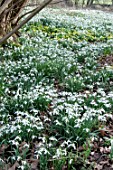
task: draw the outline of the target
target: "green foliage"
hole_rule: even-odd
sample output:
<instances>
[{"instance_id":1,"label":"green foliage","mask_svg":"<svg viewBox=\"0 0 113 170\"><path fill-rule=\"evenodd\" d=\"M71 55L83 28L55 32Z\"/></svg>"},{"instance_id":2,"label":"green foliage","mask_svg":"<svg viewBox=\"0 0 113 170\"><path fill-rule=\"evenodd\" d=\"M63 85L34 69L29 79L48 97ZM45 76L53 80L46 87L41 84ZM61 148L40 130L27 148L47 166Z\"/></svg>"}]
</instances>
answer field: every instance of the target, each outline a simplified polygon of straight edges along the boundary
<instances>
[{"instance_id":1,"label":"green foliage","mask_svg":"<svg viewBox=\"0 0 113 170\"><path fill-rule=\"evenodd\" d=\"M79 11L72 14L66 10L63 11L50 9L46 9L43 13L40 13L39 18L35 18L26 26L21 30L22 36L19 40L19 44L9 44L5 50L1 48L0 52L0 123L1 121L0 130L1 128L0 139L1 146L7 144L11 152L4 151L0 164L4 161L8 160L10 162L20 161L20 170L24 165L24 168L29 169L31 168L26 159L31 156L29 152L34 149L33 156L39 160L38 168L43 170L52 167L57 170L67 166L69 170L76 169L76 165L84 164L83 169L87 167L85 161L90 154L91 148L87 148L86 142L89 137L92 136L94 129L98 129L99 122L105 122L107 116L109 116L113 110L113 95L112 91L113 71L112 69L107 69L106 65L101 66L100 59L103 56L108 55L112 55L113 51L112 43L113 45L113 27L111 14L95 11ZM79 162L77 149L81 145L85 146L84 147L83 157ZM23 141L26 142L25 148L23 152L19 150L20 146Z\"/></svg>"}]
</instances>

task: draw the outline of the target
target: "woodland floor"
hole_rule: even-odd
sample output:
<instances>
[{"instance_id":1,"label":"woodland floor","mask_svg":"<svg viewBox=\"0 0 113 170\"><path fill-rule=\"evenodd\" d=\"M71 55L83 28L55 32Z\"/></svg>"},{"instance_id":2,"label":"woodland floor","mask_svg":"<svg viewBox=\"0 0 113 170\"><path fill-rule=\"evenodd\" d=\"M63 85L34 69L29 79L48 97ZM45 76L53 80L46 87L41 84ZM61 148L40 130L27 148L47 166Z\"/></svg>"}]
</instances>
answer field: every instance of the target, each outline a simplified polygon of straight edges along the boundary
<instances>
[{"instance_id":1,"label":"woodland floor","mask_svg":"<svg viewBox=\"0 0 113 170\"><path fill-rule=\"evenodd\" d=\"M0 46L0 131L0 170L113 170L113 29L112 14L100 11L82 10L72 11L47 8L37 17L20 30L22 35L17 43L9 43L5 49Z\"/></svg>"}]
</instances>

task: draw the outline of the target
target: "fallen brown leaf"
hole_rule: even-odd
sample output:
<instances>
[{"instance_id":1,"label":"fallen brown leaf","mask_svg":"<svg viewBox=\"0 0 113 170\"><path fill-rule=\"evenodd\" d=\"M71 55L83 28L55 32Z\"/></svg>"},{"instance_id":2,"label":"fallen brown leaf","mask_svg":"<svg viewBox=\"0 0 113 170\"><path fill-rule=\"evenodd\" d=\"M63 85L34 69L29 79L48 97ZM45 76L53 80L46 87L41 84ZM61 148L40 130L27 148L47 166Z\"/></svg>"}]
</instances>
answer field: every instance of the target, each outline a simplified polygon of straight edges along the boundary
<instances>
[{"instance_id":1,"label":"fallen brown leaf","mask_svg":"<svg viewBox=\"0 0 113 170\"><path fill-rule=\"evenodd\" d=\"M10 168L7 170L17 170L15 169L19 167L19 163L18 162L14 162L16 163Z\"/></svg>"},{"instance_id":2,"label":"fallen brown leaf","mask_svg":"<svg viewBox=\"0 0 113 170\"><path fill-rule=\"evenodd\" d=\"M106 161L102 161L101 160L100 165L109 165L109 161L107 160Z\"/></svg>"},{"instance_id":3,"label":"fallen brown leaf","mask_svg":"<svg viewBox=\"0 0 113 170\"><path fill-rule=\"evenodd\" d=\"M67 170L68 168L65 164L62 168L62 170Z\"/></svg>"},{"instance_id":4,"label":"fallen brown leaf","mask_svg":"<svg viewBox=\"0 0 113 170\"><path fill-rule=\"evenodd\" d=\"M102 170L103 169L103 165L97 164L96 165L94 170Z\"/></svg>"},{"instance_id":5,"label":"fallen brown leaf","mask_svg":"<svg viewBox=\"0 0 113 170\"><path fill-rule=\"evenodd\" d=\"M27 160L27 161L31 166L32 170L38 170L37 165L38 167L39 160L37 159L31 159L33 158Z\"/></svg>"},{"instance_id":6,"label":"fallen brown leaf","mask_svg":"<svg viewBox=\"0 0 113 170\"><path fill-rule=\"evenodd\" d=\"M103 137L106 135L106 131L104 130L100 130L100 136Z\"/></svg>"},{"instance_id":7,"label":"fallen brown leaf","mask_svg":"<svg viewBox=\"0 0 113 170\"><path fill-rule=\"evenodd\" d=\"M8 145L3 144L0 148L0 154L4 154L3 153L5 150L6 149L8 148Z\"/></svg>"},{"instance_id":8,"label":"fallen brown leaf","mask_svg":"<svg viewBox=\"0 0 113 170\"><path fill-rule=\"evenodd\" d=\"M31 166L32 170L38 170L37 165L38 167L38 160L33 160L33 163L32 161Z\"/></svg>"},{"instance_id":9,"label":"fallen brown leaf","mask_svg":"<svg viewBox=\"0 0 113 170\"><path fill-rule=\"evenodd\" d=\"M27 144L25 141L21 143L19 147L19 151L22 152L23 150L24 145Z\"/></svg>"}]
</instances>

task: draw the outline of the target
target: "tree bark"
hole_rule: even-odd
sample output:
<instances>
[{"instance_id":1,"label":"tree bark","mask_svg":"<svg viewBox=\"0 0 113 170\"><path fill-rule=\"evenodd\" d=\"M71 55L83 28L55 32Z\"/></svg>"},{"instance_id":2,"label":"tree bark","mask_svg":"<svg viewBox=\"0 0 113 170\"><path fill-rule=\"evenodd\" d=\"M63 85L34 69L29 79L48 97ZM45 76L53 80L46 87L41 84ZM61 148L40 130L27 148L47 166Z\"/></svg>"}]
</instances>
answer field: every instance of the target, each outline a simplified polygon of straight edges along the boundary
<instances>
[{"instance_id":1,"label":"tree bark","mask_svg":"<svg viewBox=\"0 0 113 170\"><path fill-rule=\"evenodd\" d=\"M5 3L4 1L3 6L1 2L1 8L0 6L1 10L5 5L4 11L3 9L2 12L0 16L0 44L4 44L7 40L9 37L13 36L14 38L19 34L17 34L19 29L24 25L32 18L38 13L53 0L46 0L38 7L34 9L31 13L26 19L22 21L18 24L18 19L20 15L20 13L23 9L23 8L25 5L29 0L12 0L12 1L10 0L5 0ZM7 7L6 2L7 1L7 2L11 1ZM3 3L4 0L3 0L2 0Z\"/></svg>"},{"instance_id":2,"label":"tree bark","mask_svg":"<svg viewBox=\"0 0 113 170\"><path fill-rule=\"evenodd\" d=\"M64 0L65 4L69 7L72 7L73 5L72 1L68 0Z\"/></svg>"},{"instance_id":3,"label":"tree bark","mask_svg":"<svg viewBox=\"0 0 113 170\"><path fill-rule=\"evenodd\" d=\"M79 1L77 0L75 0L75 6L78 7L78 5Z\"/></svg>"},{"instance_id":4,"label":"tree bark","mask_svg":"<svg viewBox=\"0 0 113 170\"><path fill-rule=\"evenodd\" d=\"M91 6L93 4L94 0L87 0L87 6Z\"/></svg>"},{"instance_id":5,"label":"tree bark","mask_svg":"<svg viewBox=\"0 0 113 170\"><path fill-rule=\"evenodd\" d=\"M22 10L24 5L29 1L27 0L17 0L19 1L15 0L1 0L0 3L0 38L1 38L5 35L6 35L7 32L11 31L13 27L15 27L16 24L17 26L17 22L16 22L20 14L21 10Z\"/></svg>"}]
</instances>

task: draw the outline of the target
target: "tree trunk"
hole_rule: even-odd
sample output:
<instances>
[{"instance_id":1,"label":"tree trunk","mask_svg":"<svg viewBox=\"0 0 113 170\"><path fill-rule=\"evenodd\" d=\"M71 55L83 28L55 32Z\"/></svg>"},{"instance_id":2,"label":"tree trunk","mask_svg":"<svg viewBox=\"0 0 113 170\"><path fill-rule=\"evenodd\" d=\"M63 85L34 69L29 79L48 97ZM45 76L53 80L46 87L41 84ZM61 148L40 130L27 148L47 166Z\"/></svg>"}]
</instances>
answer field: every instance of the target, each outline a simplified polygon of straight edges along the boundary
<instances>
[{"instance_id":1,"label":"tree trunk","mask_svg":"<svg viewBox=\"0 0 113 170\"><path fill-rule=\"evenodd\" d=\"M80 1L76 0L75 1L75 6L78 7L78 2Z\"/></svg>"},{"instance_id":2,"label":"tree trunk","mask_svg":"<svg viewBox=\"0 0 113 170\"><path fill-rule=\"evenodd\" d=\"M94 0L87 0L87 6L91 6L92 5Z\"/></svg>"},{"instance_id":3,"label":"tree trunk","mask_svg":"<svg viewBox=\"0 0 113 170\"><path fill-rule=\"evenodd\" d=\"M65 4L69 7L72 7L73 5L72 1L70 0L64 0Z\"/></svg>"},{"instance_id":4,"label":"tree trunk","mask_svg":"<svg viewBox=\"0 0 113 170\"><path fill-rule=\"evenodd\" d=\"M18 23L17 21L21 11L22 11L24 6L25 6L28 1L29 0L17 0L19 1L15 0L1 0L0 3L0 38L2 38L4 36L15 27ZM18 35L16 32L14 36L13 34L14 37Z\"/></svg>"},{"instance_id":5,"label":"tree trunk","mask_svg":"<svg viewBox=\"0 0 113 170\"><path fill-rule=\"evenodd\" d=\"M17 38L18 34L18 30L25 24L34 16L40 11L53 0L46 0L38 7L31 11L30 10L30 15L22 21L19 24L18 21L19 23L19 18L23 18L19 16L21 15L20 14L22 10L23 10L25 6L28 2L30 0L0 0L0 44L1 44L5 43L8 38L12 36L14 41Z\"/></svg>"},{"instance_id":6,"label":"tree trunk","mask_svg":"<svg viewBox=\"0 0 113 170\"><path fill-rule=\"evenodd\" d=\"M85 0L83 0L82 2L82 6L83 8L85 4Z\"/></svg>"}]
</instances>

